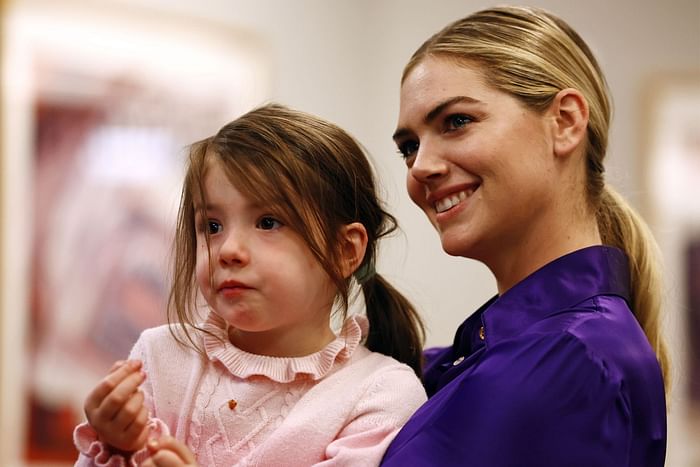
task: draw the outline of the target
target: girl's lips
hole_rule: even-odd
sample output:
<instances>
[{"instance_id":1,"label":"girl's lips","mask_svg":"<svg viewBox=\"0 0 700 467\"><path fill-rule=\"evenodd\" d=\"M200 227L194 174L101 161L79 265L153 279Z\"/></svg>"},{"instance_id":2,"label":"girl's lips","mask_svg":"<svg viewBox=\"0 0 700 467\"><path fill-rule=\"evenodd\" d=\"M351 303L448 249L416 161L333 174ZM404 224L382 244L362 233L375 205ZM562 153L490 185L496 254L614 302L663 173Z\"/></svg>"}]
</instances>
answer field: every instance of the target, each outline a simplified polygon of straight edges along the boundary
<instances>
[{"instance_id":1,"label":"girl's lips","mask_svg":"<svg viewBox=\"0 0 700 467\"><path fill-rule=\"evenodd\" d=\"M221 283L217 289L217 292L227 297L232 297L240 295L244 292L252 289L252 288L243 283L235 281L226 281Z\"/></svg>"},{"instance_id":2,"label":"girl's lips","mask_svg":"<svg viewBox=\"0 0 700 467\"><path fill-rule=\"evenodd\" d=\"M218 290L220 290L228 288L251 288L244 283L236 281L229 280L223 282L219 284Z\"/></svg>"}]
</instances>

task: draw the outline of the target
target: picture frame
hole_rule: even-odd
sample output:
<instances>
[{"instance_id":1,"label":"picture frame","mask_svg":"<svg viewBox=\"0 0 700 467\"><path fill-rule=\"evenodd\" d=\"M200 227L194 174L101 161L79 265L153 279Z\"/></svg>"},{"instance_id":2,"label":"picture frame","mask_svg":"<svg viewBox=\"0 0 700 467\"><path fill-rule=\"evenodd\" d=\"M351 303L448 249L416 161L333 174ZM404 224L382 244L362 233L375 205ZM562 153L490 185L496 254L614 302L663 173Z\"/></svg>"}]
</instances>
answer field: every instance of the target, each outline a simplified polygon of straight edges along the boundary
<instances>
[{"instance_id":1,"label":"picture frame","mask_svg":"<svg viewBox=\"0 0 700 467\"><path fill-rule=\"evenodd\" d=\"M663 311L664 334L669 347L672 362L670 386L671 390L667 402L669 408L667 465L690 466L700 464L700 446L695 442L700 434L700 201L700 101L700 72L689 71L680 73L664 73L649 79L643 90L641 136L642 157L640 162L641 212L651 227L659 246L664 284Z\"/></svg>"}]
</instances>

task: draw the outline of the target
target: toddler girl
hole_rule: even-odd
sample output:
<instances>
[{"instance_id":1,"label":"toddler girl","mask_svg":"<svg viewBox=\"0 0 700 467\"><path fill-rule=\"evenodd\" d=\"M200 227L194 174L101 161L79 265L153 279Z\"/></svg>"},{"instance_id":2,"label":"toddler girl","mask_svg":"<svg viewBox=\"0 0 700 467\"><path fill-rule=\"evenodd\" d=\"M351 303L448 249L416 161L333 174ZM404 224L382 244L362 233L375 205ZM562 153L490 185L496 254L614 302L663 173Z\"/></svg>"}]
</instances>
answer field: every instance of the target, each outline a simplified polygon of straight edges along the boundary
<instances>
[{"instance_id":1,"label":"toddler girl","mask_svg":"<svg viewBox=\"0 0 700 467\"><path fill-rule=\"evenodd\" d=\"M419 379L423 330L421 321L412 305L374 270L378 240L398 227L394 218L383 209L378 199L371 166L357 142L338 127L313 116L274 104L255 109L223 127L216 135L191 146L177 222L173 278L168 310L171 325L144 331L126 361L117 363L85 400L87 422L75 428L75 442L80 454L77 465L148 465L377 466L389 442L426 397ZM347 313L355 288L361 288L367 313ZM343 328L335 333L330 323L333 309L340 313Z\"/></svg>"}]
</instances>

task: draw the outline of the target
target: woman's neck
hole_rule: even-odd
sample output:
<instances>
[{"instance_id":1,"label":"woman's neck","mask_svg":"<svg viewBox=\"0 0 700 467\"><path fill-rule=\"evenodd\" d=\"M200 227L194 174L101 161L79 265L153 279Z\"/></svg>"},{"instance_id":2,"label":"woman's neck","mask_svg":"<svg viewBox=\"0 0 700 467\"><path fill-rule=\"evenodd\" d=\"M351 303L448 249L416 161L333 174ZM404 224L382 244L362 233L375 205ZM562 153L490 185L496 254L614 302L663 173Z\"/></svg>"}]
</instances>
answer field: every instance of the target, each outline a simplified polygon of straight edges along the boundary
<instances>
[{"instance_id":1,"label":"woman's neck","mask_svg":"<svg viewBox=\"0 0 700 467\"><path fill-rule=\"evenodd\" d=\"M543 266L560 257L577 250L602 243L595 219L591 218L577 222L567 218L555 225L543 226L539 232L535 232L527 238L521 239L509 251L505 251L495 260L486 263L496 278L499 296Z\"/></svg>"}]
</instances>

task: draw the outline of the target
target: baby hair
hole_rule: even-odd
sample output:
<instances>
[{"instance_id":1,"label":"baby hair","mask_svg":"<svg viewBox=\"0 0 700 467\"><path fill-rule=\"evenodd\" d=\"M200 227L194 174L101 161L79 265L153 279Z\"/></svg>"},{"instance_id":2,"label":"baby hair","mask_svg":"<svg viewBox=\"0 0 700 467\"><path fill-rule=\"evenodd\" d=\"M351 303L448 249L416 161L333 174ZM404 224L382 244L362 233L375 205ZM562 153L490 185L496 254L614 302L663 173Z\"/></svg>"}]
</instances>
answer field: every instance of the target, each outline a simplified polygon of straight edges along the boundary
<instances>
[{"instance_id":1,"label":"baby hair","mask_svg":"<svg viewBox=\"0 0 700 467\"><path fill-rule=\"evenodd\" d=\"M195 279L196 244L195 201L204 197L202 180L211 160L218 161L229 179L244 195L269 208L271 212L302 237L310 250L336 286L343 317L347 315L352 278L343 276L339 237L342 227L355 221L364 225L368 238L366 252L354 275L363 292L370 328L366 343L369 349L392 357L410 366L420 375L424 329L422 321L413 305L375 270L378 240L398 229L396 219L384 209L378 197L374 174L364 150L352 137L339 127L318 117L277 104L268 104L251 111L224 126L213 136L193 144L190 148L177 222L174 244L173 280L168 307L169 322L179 324L186 337L178 341L197 346L188 329L204 330L197 326L197 287Z\"/></svg>"}]
</instances>

